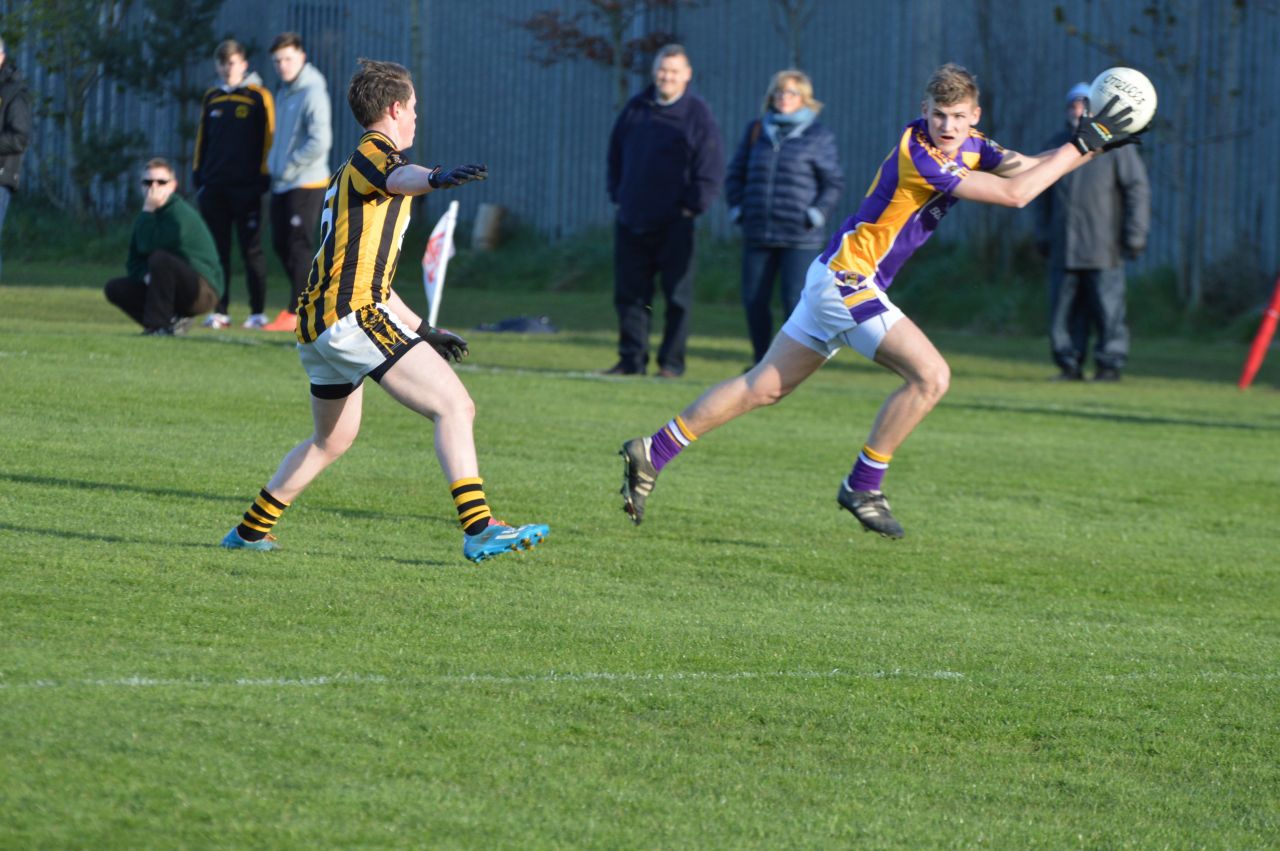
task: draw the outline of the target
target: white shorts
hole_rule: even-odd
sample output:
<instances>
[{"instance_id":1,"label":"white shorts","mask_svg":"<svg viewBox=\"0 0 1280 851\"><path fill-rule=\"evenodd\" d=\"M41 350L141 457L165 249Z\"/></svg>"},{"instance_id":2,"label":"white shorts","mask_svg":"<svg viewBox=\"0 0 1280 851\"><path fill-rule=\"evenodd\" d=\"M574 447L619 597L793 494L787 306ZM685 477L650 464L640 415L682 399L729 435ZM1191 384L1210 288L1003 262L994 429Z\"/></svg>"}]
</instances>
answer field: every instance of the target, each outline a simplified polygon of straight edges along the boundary
<instances>
[{"instance_id":1,"label":"white shorts","mask_svg":"<svg viewBox=\"0 0 1280 851\"><path fill-rule=\"evenodd\" d=\"M324 399L344 398L356 389L366 376L379 381L386 370L422 339L381 303L362 307L342 318L326 329L312 343L299 343L297 348L301 362L311 382L312 395Z\"/></svg>"},{"instance_id":2,"label":"white shorts","mask_svg":"<svg viewBox=\"0 0 1280 851\"><path fill-rule=\"evenodd\" d=\"M819 259L815 259L808 270L801 300L781 330L794 340L829 358L843 346L849 346L871 361L886 333L904 314L871 279L842 281Z\"/></svg>"}]
</instances>

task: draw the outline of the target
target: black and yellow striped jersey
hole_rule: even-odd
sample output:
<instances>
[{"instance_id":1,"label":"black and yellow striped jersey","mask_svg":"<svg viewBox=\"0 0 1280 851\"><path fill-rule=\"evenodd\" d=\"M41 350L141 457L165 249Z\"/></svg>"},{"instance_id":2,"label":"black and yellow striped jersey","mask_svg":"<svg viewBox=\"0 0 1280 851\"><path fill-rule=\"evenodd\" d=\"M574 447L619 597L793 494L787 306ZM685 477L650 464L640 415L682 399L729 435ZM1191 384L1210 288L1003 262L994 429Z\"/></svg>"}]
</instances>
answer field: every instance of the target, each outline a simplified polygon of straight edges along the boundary
<instances>
[{"instance_id":1,"label":"black and yellow striped jersey","mask_svg":"<svg viewBox=\"0 0 1280 851\"><path fill-rule=\"evenodd\" d=\"M328 183L321 220L321 242L298 306L298 337L301 342L312 342L337 320L365 306L387 301L411 211L410 197L388 193L386 185L389 174L408 163L385 135L370 131L363 136L351 157L341 166Z\"/></svg>"},{"instance_id":2,"label":"black and yellow striped jersey","mask_svg":"<svg viewBox=\"0 0 1280 851\"><path fill-rule=\"evenodd\" d=\"M264 192L268 181L267 155L272 145L275 128L275 110L273 97L261 84L257 74L251 74L241 86L231 90L221 87L209 89L204 95L192 166L194 182L197 189L205 185L252 187L261 184Z\"/></svg>"}]
</instances>

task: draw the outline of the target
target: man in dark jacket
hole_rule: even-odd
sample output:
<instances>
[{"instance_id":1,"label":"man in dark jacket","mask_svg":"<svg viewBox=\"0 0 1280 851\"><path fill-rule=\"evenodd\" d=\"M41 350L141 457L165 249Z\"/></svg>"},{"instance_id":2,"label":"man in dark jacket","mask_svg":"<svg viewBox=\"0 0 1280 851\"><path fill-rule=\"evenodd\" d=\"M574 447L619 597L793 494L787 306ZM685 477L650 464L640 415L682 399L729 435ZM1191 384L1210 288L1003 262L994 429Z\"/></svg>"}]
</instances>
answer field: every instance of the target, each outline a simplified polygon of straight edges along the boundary
<instances>
[{"instance_id":1,"label":"man in dark jacket","mask_svg":"<svg viewBox=\"0 0 1280 851\"><path fill-rule=\"evenodd\" d=\"M215 50L215 65L222 84L205 92L193 161L193 176L199 209L213 236L224 273L219 304L203 324L218 330L229 326L231 230L236 231L245 268L251 314L265 319L266 266L261 246L262 199L271 184L266 162L274 134L274 99L256 72L250 72L243 46L235 40L225 40Z\"/></svg>"},{"instance_id":2,"label":"man in dark jacket","mask_svg":"<svg viewBox=\"0 0 1280 851\"><path fill-rule=\"evenodd\" d=\"M1145 249L1150 219L1150 187L1147 172L1136 146L1127 146L1099 158L1058 181L1040 198L1037 214L1037 247L1049 260L1050 343L1060 380L1082 380L1091 329L1097 332L1093 355L1096 367L1095 381L1118 381L1129 353L1129 335L1126 319L1124 260L1136 259ZM1088 85L1080 82L1067 93L1067 127L1047 144L1051 148L1070 139L1088 106Z\"/></svg>"},{"instance_id":3,"label":"man in dark jacket","mask_svg":"<svg viewBox=\"0 0 1280 851\"><path fill-rule=\"evenodd\" d=\"M32 125L31 97L24 78L6 55L3 41L0 39L0 231L2 231L10 200L18 188L22 159L29 142Z\"/></svg>"},{"instance_id":4,"label":"man in dark jacket","mask_svg":"<svg viewBox=\"0 0 1280 851\"><path fill-rule=\"evenodd\" d=\"M169 336L185 333L191 324L190 317L213 310L219 299L211 284L222 279L222 271L212 236L198 212L176 192L177 184L174 171L167 160L154 158L146 164L142 180L144 195L142 210L135 219L126 266L126 276L108 281L104 288L106 298L144 327L144 335Z\"/></svg>"},{"instance_id":5,"label":"man in dark jacket","mask_svg":"<svg viewBox=\"0 0 1280 851\"><path fill-rule=\"evenodd\" d=\"M687 89L693 72L683 46L671 44L660 50L653 65L654 83L628 102L616 121L609 143L607 190L617 209L615 232L615 305L619 318L619 361L606 374L637 375L645 373L649 355L648 337L655 276L660 280L666 304L663 338L657 356L660 377L676 377L683 373L693 294L694 221L714 200L724 176L724 158L720 131L705 101Z\"/></svg>"}]
</instances>

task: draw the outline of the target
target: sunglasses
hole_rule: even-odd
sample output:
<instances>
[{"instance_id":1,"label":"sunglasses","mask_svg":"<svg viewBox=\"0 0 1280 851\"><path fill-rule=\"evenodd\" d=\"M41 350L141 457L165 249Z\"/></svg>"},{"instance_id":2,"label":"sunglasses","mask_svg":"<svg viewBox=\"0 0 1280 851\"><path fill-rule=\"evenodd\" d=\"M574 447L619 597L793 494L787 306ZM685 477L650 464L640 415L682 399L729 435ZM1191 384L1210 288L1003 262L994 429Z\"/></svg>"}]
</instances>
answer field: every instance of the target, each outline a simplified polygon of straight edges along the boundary
<instances>
[{"instance_id":1,"label":"sunglasses","mask_svg":"<svg viewBox=\"0 0 1280 851\"><path fill-rule=\"evenodd\" d=\"M171 179L149 179L145 178L141 180L141 184L148 187L155 185L165 185L171 182Z\"/></svg>"},{"instance_id":2,"label":"sunglasses","mask_svg":"<svg viewBox=\"0 0 1280 851\"><path fill-rule=\"evenodd\" d=\"M783 96L801 97L801 93L794 89L781 89L774 92L774 97Z\"/></svg>"}]
</instances>

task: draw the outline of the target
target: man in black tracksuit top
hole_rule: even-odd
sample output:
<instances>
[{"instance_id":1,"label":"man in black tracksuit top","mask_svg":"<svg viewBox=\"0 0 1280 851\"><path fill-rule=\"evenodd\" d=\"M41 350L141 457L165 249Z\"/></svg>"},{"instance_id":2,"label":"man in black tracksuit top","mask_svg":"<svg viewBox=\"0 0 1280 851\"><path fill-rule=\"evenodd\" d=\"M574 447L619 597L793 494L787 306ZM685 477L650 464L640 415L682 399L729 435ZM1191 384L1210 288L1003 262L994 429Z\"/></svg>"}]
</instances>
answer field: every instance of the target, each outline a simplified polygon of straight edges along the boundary
<instances>
[{"instance_id":1,"label":"man in black tracksuit top","mask_svg":"<svg viewBox=\"0 0 1280 851\"><path fill-rule=\"evenodd\" d=\"M271 184L265 161L273 139L275 120L274 100L256 73L249 72L243 46L232 39L220 43L215 54L216 67L224 84L209 90L204 96L193 165L193 175L199 209L213 236L222 267L221 298L217 308L205 321L206 327L225 328L229 323L231 231L235 227L246 272L251 315L245 327L258 327L265 322L265 264L260 238L263 196Z\"/></svg>"},{"instance_id":2,"label":"man in black tracksuit top","mask_svg":"<svg viewBox=\"0 0 1280 851\"><path fill-rule=\"evenodd\" d=\"M644 374L648 359L649 318L652 308L655 275L660 280L666 304L664 332L657 359L659 377L674 377L683 374L693 290L694 219L709 208L724 178L724 155L720 131L705 101L686 89L693 73L682 46L665 46L654 60L654 84L628 102L615 123L609 143L607 187L610 198L617 206L615 234L615 305L619 318L619 361L606 374Z\"/></svg>"}]
</instances>

